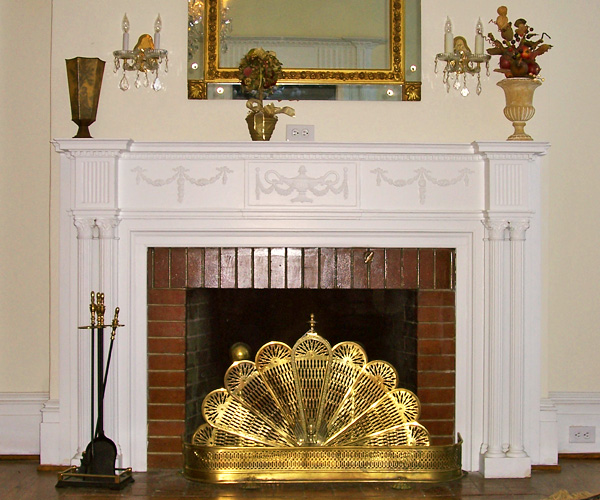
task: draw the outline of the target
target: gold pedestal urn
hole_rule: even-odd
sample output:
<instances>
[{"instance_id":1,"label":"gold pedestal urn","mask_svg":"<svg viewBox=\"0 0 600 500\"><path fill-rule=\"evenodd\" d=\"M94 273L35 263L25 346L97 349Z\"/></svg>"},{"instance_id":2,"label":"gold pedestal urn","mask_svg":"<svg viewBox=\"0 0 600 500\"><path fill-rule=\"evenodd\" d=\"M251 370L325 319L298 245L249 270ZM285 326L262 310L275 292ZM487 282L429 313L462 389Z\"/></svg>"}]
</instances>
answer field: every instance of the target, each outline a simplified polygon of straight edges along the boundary
<instances>
[{"instance_id":1,"label":"gold pedestal urn","mask_svg":"<svg viewBox=\"0 0 600 500\"><path fill-rule=\"evenodd\" d=\"M496 83L505 91L506 103L504 110L505 117L512 122L515 132L506 139L510 141L529 141L533 140L531 136L524 132L525 123L535 115L535 109L532 103L535 89L541 85L541 80L534 78L522 77L524 78L507 78Z\"/></svg>"}]
</instances>

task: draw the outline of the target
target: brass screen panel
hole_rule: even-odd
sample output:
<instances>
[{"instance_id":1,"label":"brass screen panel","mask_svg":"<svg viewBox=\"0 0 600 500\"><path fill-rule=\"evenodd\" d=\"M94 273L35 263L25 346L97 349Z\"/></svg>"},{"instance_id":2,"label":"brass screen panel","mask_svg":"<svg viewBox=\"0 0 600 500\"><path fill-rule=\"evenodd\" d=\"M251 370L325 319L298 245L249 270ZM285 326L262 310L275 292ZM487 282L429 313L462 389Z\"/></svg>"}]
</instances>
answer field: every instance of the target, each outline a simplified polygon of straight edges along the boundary
<instances>
[{"instance_id":1,"label":"brass screen panel","mask_svg":"<svg viewBox=\"0 0 600 500\"><path fill-rule=\"evenodd\" d=\"M304 432L300 418L295 379L294 369L292 363L292 349L284 343L280 342L270 342L265 345L257 352L256 359L256 365L257 369L265 381L269 385L278 405L283 409L283 416L287 422L291 425L291 430L296 437L296 441L301 440Z\"/></svg>"},{"instance_id":2,"label":"brass screen panel","mask_svg":"<svg viewBox=\"0 0 600 500\"><path fill-rule=\"evenodd\" d=\"M272 392L256 369L255 362L245 360L244 361L234 362L227 371L225 377L225 387L232 397L261 417L291 445L295 445L295 437L290 431L290 426L286 419L282 417L282 409L278 406L277 401L274 397Z\"/></svg>"},{"instance_id":3,"label":"brass screen panel","mask_svg":"<svg viewBox=\"0 0 600 500\"><path fill-rule=\"evenodd\" d=\"M254 440L267 446L284 446L288 445L284 438L274 429L270 426L259 416L249 410L229 395L225 389L218 389L208 394L204 400L202 406L202 413L207 423L216 428L233 433L248 439Z\"/></svg>"},{"instance_id":4,"label":"brass screen panel","mask_svg":"<svg viewBox=\"0 0 600 500\"><path fill-rule=\"evenodd\" d=\"M360 374L367 362L367 356L363 348L359 345L353 342L344 342L334 346L332 351L331 372L329 386L325 396L325 400L322 409L322 417L318 433L318 438L319 442L324 442L327 437L327 427L332 418Z\"/></svg>"},{"instance_id":5,"label":"brass screen panel","mask_svg":"<svg viewBox=\"0 0 600 500\"><path fill-rule=\"evenodd\" d=\"M344 398L330 422L327 434L328 438L325 444L328 444L334 436L338 436L348 425L365 411L374 403L383 397L390 390L396 387L397 379L397 374L392 365L384 361L376 360L366 364L354 383L349 389Z\"/></svg>"},{"instance_id":6,"label":"brass screen panel","mask_svg":"<svg viewBox=\"0 0 600 500\"><path fill-rule=\"evenodd\" d=\"M389 429L416 420L420 412L420 406L417 398L412 392L405 389L397 389L386 394L356 418L340 432L328 440L326 444L337 446L351 445L358 440L370 437L384 429Z\"/></svg>"},{"instance_id":7,"label":"brass screen panel","mask_svg":"<svg viewBox=\"0 0 600 500\"><path fill-rule=\"evenodd\" d=\"M262 444L256 441L221 430L204 423L199 426L192 438L192 444L197 446L226 447L252 447L263 446Z\"/></svg>"},{"instance_id":8,"label":"brass screen panel","mask_svg":"<svg viewBox=\"0 0 600 500\"><path fill-rule=\"evenodd\" d=\"M293 349L293 360L301 420L303 424L303 431L302 442L317 444L317 431L320 427L321 418L323 411L323 402L328 390L330 381L331 359L332 352L330 344L324 338L309 333L303 336L295 345Z\"/></svg>"}]
</instances>

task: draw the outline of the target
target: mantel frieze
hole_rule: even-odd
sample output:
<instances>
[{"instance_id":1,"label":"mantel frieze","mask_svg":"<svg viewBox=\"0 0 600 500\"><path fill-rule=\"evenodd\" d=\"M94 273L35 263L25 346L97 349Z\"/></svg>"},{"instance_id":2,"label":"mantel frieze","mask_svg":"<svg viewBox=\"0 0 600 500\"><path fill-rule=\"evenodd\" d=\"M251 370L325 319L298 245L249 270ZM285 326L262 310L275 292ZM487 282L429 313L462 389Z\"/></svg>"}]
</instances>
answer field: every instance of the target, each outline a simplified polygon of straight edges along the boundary
<instances>
[{"instance_id":1,"label":"mantel frieze","mask_svg":"<svg viewBox=\"0 0 600 500\"><path fill-rule=\"evenodd\" d=\"M193 161L204 160L267 160L318 161L380 161L413 162L482 162L482 156L475 154L426 154L392 153L350 152L318 152L300 153L292 152L288 153L282 152L249 152L245 151L233 152L160 152L125 152L120 156L126 160L177 160L182 161L189 160Z\"/></svg>"}]
</instances>

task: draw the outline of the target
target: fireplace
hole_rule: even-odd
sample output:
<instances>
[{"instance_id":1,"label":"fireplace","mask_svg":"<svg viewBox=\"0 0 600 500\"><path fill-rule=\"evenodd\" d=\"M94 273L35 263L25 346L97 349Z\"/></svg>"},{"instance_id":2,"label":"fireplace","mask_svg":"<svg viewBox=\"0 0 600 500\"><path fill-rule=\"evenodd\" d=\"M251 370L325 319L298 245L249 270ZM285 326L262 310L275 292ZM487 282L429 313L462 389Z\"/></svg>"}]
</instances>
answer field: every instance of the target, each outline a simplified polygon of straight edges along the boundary
<instances>
[{"instance_id":1,"label":"fireplace","mask_svg":"<svg viewBox=\"0 0 600 500\"><path fill-rule=\"evenodd\" d=\"M77 463L89 439L89 340L77 335L76 326L88 323L89 291L104 291L109 309L119 306L125 327L118 338L106 396L105 432L119 445L119 464L139 471L168 464L152 457L170 453L174 440L153 441L153 437L181 435L185 430L185 408L152 407L155 371L169 371L170 383L180 387L185 376L176 355L160 359L152 354L157 344L184 344L185 326L167 320L157 341L153 317L159 310L185 318L184 298L198 289L225 289L243 275L222 271L236 248L238 264L252 251L257 264L283 263L281 251L303 252L305 261L316 251L319 265L328 261L328 251L337 250L336 262L343 262L343 250L355 253L355 273L368 272L363 260L366 250L408 258L415 253L421 263L445 253L452 256L452 282L448 289L413 289L426 300L439 294L455 305L435 304L440 309L453 309L454 383L452 425L438 436L444 439L459 431L463 438L463 468L490 477L525 477L533 464L552 462L556 455L543 438L546 423L540 404L540 217L539 170L547 143L400 144L184 143L144 143L127 140L54 140L61 159L59 399L48 402L42 416L42 463ZM271 273L271 282L255 288L280 288L282 276ZM375 290L381 277L373 266L367 279ZM167 276L170 283L156 297L156 280ZM319 276L319 267L308 266L305 283ZM331 272L318 277L330 286ZM205 273L189 272L202 264ZM172 423L174 413L183 419ZM414 310L421 313L421 300ZM211 251L220 258L210 260Z\"/></svg>"},{"instance_id":2,"label":"fireplace","mask_svg":"<svg viewBox=\"0 0 600 500\"><path fill-rule=\"evenodd\" d=\"M276 340L293 345L299 333L307 329L307 320L313 312L319 321L318 330L333 345L341 341L355 341L363 345L370 358L388 361L398 370L399 386L414 391L421 400L421 423L430 431L433 445L454 444L455 338L454 303L454 250L445 249L227 248L151 248L148 258L148 364L149 368L148 407L148 467L182 467L182 435L188 442L199 424L199 407L207 393L222 386L224 374L230 363L229 347L238 340L248 343L254 352L267 341Z\"/></svg>"}]
</instances>

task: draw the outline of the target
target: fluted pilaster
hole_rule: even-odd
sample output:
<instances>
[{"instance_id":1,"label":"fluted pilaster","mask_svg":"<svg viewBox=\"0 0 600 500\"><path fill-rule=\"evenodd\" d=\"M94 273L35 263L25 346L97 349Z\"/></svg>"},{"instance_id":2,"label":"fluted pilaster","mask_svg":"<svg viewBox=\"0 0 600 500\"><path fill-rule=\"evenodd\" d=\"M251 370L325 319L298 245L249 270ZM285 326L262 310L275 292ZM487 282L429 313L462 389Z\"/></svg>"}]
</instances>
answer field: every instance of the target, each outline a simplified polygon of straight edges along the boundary
<instances>
[{"instance_id":1,"label":"fluted pilaster","mask_svg":"<svg viewBox=\"0 0 600 500\"><path fill-rule=\"evenodd\" d=\"M510 393L509 400L510 409L509 418L509 448L506 456L512 458L528 457L524 450L523 433L523 420L524 396L523 391L524 365L524 289L525 263L524 252L526 231L529 227L529 220L524 219L510 222L509 230L510 238L510 305L511 309L510 320L510 380L509 389Z\"/></svg>"},{"instance_id":2,"label":"fluted pilaster","mask_svg":"<svg viewBox=\"0 0 600 500\"><path fill-rule=\"evenodd\" d=\"M504 288L505 248L506 232L509 226L508 222L502 219L496 220L489 219L484 222L487 232L486 245L487 271L487 330L488 346L486 350L487 360L489 366L487 384L487 409L488 413L487 430L487 450L485 454L485 458L504 458L505 454L502 448L503 402L503 361L505 320Z\"/></svg>"}]
</instances>

